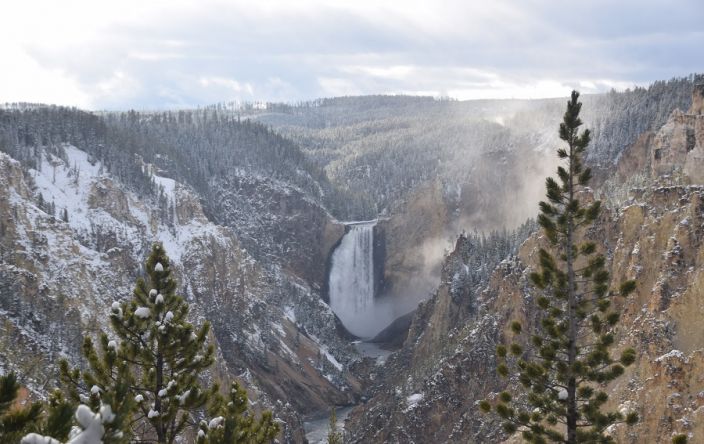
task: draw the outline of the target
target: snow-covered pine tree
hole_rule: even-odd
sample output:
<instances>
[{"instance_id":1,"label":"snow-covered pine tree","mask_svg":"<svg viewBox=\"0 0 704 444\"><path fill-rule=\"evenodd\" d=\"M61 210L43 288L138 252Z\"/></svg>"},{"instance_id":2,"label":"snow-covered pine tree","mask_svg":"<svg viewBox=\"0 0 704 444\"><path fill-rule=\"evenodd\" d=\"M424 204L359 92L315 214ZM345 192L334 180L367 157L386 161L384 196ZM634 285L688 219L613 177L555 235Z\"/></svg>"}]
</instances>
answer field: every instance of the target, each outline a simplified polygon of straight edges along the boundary
<instances>
[{"instance_id":1,"label":"snow-covered pine tree","mask_svg":"<svg viewBox=\"0 0 704 444\"><path fill-rule=\"evenodd\" d=\"M188 427L197 428L197 412L202 412L208 402L217 396L218 388L217 383L207 390L202 387L199 377L213 363L214 348L206 342L210 326L206 321L201 328L195 328L188 320L189 305L175 293L176 283L171 274L169 258L161 245L155 243L146 262L147 277L138 279L132 300L121 303L112 303L110 319L117 340L109 340L106 334L101 335L102 356L98 354L90 338L85 341L84 352L90 368L82 372L68 369L68 364L62 362L62 378L72 388L71 393L75 399L80 399L79 389L90 390L92 411L99 412L99 402L109 395L118 421L122 424L123 436L133 436L160 443L173 443ZM132 418L128 421L128 412L133 412Z\"/></svg>"},{"instance_id":2,"label":"snow-covered pine tree","mask_svg":"<svg viewBox=\"0 0 704 444\"><path fill-rule=\"evenodd\" d=\"M159 443L171 443L188 427L195 423L193 413L204 408L206 404L219 390L216 384L208 390L200 386L199 375L213 364L214 347L206 342L210 326L207 321L197 330L188 320L189 305L180 297L175 294L176 283L171 274L169 259L161 245L155 244L146 263L147 279L138 279L132 300L122 304L112 304L111 323L120 340L119 351L132 365L138 384L133 388L139 414L137 418L147 420L137 422L150 425L154 436Z\"/></svg>"},{"instance_id":3,"label":"snow-covered pine tree","mask_svg":"<svg viewBox=\"0 0 704 444\"><path fill-rule=\"evenodd\" d=\"M196 444L263 444L271 442L277 435L279 431L279 426L274 420L271 412L267 411L262 413L261 417L257 420L248 411L248 400L246 391L236 382L232 382L228 399L219 398L212 410L214 418L208 422L202 420Z\"/></svg>"},{"instance_id":4,"label":"snow-covered pine tree","mask_svg":"<svg viewBox=\"0 0 704 444\"><path fill-rule=\"evenodd\" d=\"M5 376L0 377L0 442L5 443L19 442L21 437L28 435L35 435L45 440L40 442L49 442L53 439L64 440L68 438L71 427L71 418L73 414L73 405L66 401L60 391L56 391L51 394L47 403L35 402L25 406L19 406L18 394L20 387L13 372ZM41 432L44 436L36 435Z\"/></svg>"},{"instance_id":5,"label":"snow-covered pine tree","mask_svg":"<svg viewBox=\"0 0 704 444\"><path fill-rule=\"evenodd\" d=\"M106 334L101 334L99 352L90 338L85 338L83 351L90 369L85 371L71 370L65 361L61 362L61 376L72 399L83 404L75 413L79 424L85 423L81 437L92 436L90 430L99 430L95 424L99 420L104 430L102 440L105 444L118 444L136 437L142 442L172 443L184 435L187 428L198 434L198 441L207 444L260 444L271 442L280 430L271 413L267 411L257 421L247 410L247 394L236 382L232 385L228 402L218 393L218 384L206 389L201 386L200 379L206 369L213 364L214 347L207 344L209 322L197 329L187 321L189 305L175 293L176 284L171 275L169 259L161 245L155 244L146 263L147 277L138 279L132 300L122 303L113 303L110 318L117 340L110 340ZM206 414L215 418L208 422L196 420ZM90 407L93 416L85 414L86 406Z\"/></svg>"},{"instance_id":6,"label":"snow-covered pine tree","mask_svg":"<svg viewBox=\"0 0 704 444\"><path fill-rule=\"evenodd\" d=\"M605 257L597 252L596 244L584 238L583 233L592 227L600 212L600 201L585 203L583 194L591 176L590 168L583 168L582 157L590 141L590 130L581 131L579 92L573 91L559 130L559 136L568 146L557 150L558 157L566 162L558 168L559 183L552 178L546 178L547 202L541 202L538 222L551 246L552 252L540 248L540 272L531 274L531 281L544 292L536 300L538 308L542 310L541 323L532 333L533 351L525 352L519 343L497 346L498 374L509 377L508 355L516 357L518 380L524 392L517 400L507 391L501 393L494 408L503 421L504 430L509 434L519 430L525 440L531 443L614 443L613 438L605 431L610 425L620 422L637 423L636 413L602 412L609 395L600 387L624 373L624 367L635 361L634 349L625 349L618 360L613 359L609 350L614 342L613 327L619 322L619 314L610 304L615 295L626 296L635 289L635 281L627 281L621 284L618 291L610 291L609 274L605 268ZM514 322L511 327L516 336L522 332L522 324ZM493 408L490 402L482 401L479 407L488 412Z\"/></svg>"},{"instance_id":7,"label":"snow-covered pine tree","mask_svg":"<svg viewBox=\"0 0 704 444\"><path fill-rule=\"evenodd\" d=\"M115 428L115 421L118 416L112 410L109 404L102 404L98 412L93 412L90 407L84 404L80 404L75 412L75 420L78 425L71 427L66 444L111 444L128 442L126 438ZM59 441L56 436L46 432L44 434L30 433L23 437L19 444L60 444L64 441ZM65 421L62 427L70 427L71 423L70 419Z\"/></svg>"},{"instance_id":8,"label":"snow-covered pine tree","mask_svg":"<svg viewBox=\"0 0 704 444\"><path fill-rule=\"evenodd\" d=\"M146 263L147 277L138 279L132 300L121 304L112 304L111 323L120 341L119 352L132 365L137 381L134 391L138 405L137 410L151 427L158 443L171 443L188 427L194 425L194 412L202 410L218 390L217 384L206 390L201 385L198 377L214 363L214 346L207 344L210 325L207 321L197 330L188 320L189 307L182 297L175 295L176 283L171 274L169 259L161 244L155 244Z\"/></svg>"},{"instance_id":9,"label":"snow-covered pine tree","mask_svg":"<svg viewBox=\"0 0 704 444\"><path fill-rule=\"evenodd\" d=\"M121 444L129 442L131 422L135 405L133 390L135 382L129 361L122 356L118 356L117 342L109 340L105 333L100 334L100 354L89 337L84 339L83 353L91 370L82 372L77 369L71 370L65 360L60 362L60 377L71 399L80 404L76 410L76 419L81 430L88 430L84 436L92 436L100 431L102 442L106 444ZM89 408L94 416L89 416L84 409ZM97 427L98 422L102 428Z\"/></svg>"}]
</instances>

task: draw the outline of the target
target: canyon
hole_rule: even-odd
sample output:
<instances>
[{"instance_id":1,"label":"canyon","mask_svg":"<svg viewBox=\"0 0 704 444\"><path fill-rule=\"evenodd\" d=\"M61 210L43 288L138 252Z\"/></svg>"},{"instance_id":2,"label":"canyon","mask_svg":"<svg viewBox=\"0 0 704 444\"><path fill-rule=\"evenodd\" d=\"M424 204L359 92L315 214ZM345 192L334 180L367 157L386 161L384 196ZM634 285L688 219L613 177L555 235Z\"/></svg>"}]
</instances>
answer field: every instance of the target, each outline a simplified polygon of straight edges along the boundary
<instances>
[{"instance_id":1,"label":"canyon","mask_svg":"<svg viewBox=\"0 0 704 444\"><path fill-rule=\"evenodd\" d=\"M242 123L228 108L194 111L194 124L174 113L97 117L37 106L0 108L0 295L0 372L17 371L33 396L41 398L56 384L56 360L64 356L79 365L81 338L108 329L107 314L111 303L129 297L151 242L161 242L174 264L180 293L188 300L197 323L210 320L218 357L212 378L242 381L256 410L272 409L282 425L282 442L305 442L305 422L326 416L332 406L346 407L345 442L513 442L494 419L481 414L475 403L500 391L506 383L496 375L495 346L505 338L511 320L535 318L534 290L527 279L544 239L529 218L536 214L545 176L552 173L562 100L447 103L430 99L369 97L337 99L316 107L251 110ZM622 442L637 442L640 435L665 443L673 433L688 433L694 443L702 439L702 339L697 328L701 307L704 218L704 88L691 79L628 94L585 98L586 124L595 126L595 143L588 160L598 174L592 194L607 206L592 236L603 246L613 280L637 279L637 293L624 302L617 347L634 346L639 352L636 363L610 387L613 407L636 406L643 420L633 429L617 426L611 432ZM210 146L204 127L224 137L222 152ZM187 156L198 145L203 165ZM639 112L632 103L648 103Z\"/></svg>"}]
</instances>

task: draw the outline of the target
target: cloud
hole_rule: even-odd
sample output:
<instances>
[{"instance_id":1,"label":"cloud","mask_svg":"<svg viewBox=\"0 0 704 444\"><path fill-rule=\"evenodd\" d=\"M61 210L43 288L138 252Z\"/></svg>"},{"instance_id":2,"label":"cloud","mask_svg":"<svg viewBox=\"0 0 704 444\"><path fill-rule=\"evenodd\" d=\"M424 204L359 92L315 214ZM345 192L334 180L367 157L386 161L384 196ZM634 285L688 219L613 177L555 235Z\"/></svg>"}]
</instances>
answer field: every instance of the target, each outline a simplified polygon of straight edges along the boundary
<instances>
[{"instance_id":1,"label":"cloud","mask_svg":"<svg viewBox=\"0 0 704 444\"><path fill-rule=\"evenodd\" d=\"M47 69L27 54L14 48L3 48L0 52L7 62L0 71L0 103L7 102L58 103L81 107L89 107L92 103L91 97L81 86L75 78L59 67Z\"/></svg>"},{"instance_id":2,"label":"cloud","mask_svg":"<svg viewBox=\"0 0 704 444\"><path fill-rule=\"evenodd\" d=\"M0 28L0 48L6 68L0 75L0 100L27 100L69 104L92 108L157 108L200 105L219 101L242 100L293 101L332 95L391 93L447 95L462 99L473 98L541 97L563 95L576 86L589 93L642 84L702 70L704 62L697 56L704 40L700 25L704 18L704 4L696 0L610 2L603 0L565 6L555 0L497 1L382 1L264 0L256 2L208 0L105 1L69 0L62 2L27 0L4 7L7 26Z\"/></svg>"}]
</instances>

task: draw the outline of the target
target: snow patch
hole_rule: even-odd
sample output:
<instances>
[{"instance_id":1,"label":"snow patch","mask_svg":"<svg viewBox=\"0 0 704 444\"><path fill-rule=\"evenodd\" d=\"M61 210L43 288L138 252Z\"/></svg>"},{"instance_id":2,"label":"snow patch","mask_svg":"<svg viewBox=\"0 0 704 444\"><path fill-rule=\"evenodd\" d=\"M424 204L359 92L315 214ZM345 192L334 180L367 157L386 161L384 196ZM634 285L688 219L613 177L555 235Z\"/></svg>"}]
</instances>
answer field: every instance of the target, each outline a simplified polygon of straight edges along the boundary
<instances>
[{"instance_id":1,"label":"snow patch","mask_svg":"<svg viewBox=\"0 0 704 444\"><path fill-rule=\"evenodd\" d=\"M333 355L329 353L329 352L326 346L320 345L320 350L324 355L329 362L339 371L342 371L343 367L343 366Z\"/></svg>"},{"instance_id":2,"label":"snow patch","mask_svg":"<svg viewBox=\"0 0 704 444\"><path fill-rule=\"evenodd\" d=\"M675 358L673 359L679 359L687 363L687 359L683 352L679 351L681 350L674 349L669 352L660 356L654 360L659 363Z\"/></svg>"},{"instance_id":3,"label":"snow patch","mask_svg":"<svg viewBox=\"0 0 704 444\"><path fill-rule=\"evenodd\" d=\"M208 427L209 429L213 429L218 427L224 422L224 418L221 416L219 416L214 418L209 422Z\"/></svg>"},{"instance_id":4,"label":"snow patch","mask_svg":"<svg viewBox=\"0 0 704 444\"><path fill-rule=\"evenodd\" d=\"M406 403L407 407L405 411L409 411L415 408L424 398L424 394L422 393L414 393L416 394L409 395L406 399Z\"/></svg>"},{"instance_id":5,"label":"snow patch","mask_svg":"<svg viewBox=\"0 0 704 444\"><path fill-rule=\"evenodd\" d=\"M187 390L182 394L178 396L179 401L180 405L185 405L187 399L190 394L190 390Z\"/></svg>"},{"instance_id":6,"label":"snow patch","mask_svg":"<svg viewBox=\"0 0 704 444\"><path fill-rule=\"evenodd\" d=\"M147 307L140 307L134 312L135 316L136 316L142 319L144 319L149 318L151 313L149 308Z\"/></svg>"},{"instance_id":7,"label":"snow patch","mask_svg":"<svg viewBox=\"0 0 704 444\"><path fill-rule=\"evenodd\" d=\"M59 441L53 438L36 434L37 433L30 433L21 439L21 444L61 444Z\"/></svg>"},{"instance_id":8,"label":"snow patch","mask_svg":"<svg viewBox=\"0 0 704 444\"><path fill-rule=\"evenodd\" d=\"M176 181L173 179L153 175L152 177L157 185L162 187L165 197L171 202L175 203L175 195Z\"/></svg>"},{"instance_id":9,"label":"snow patch","mask_svg":"<svg viewBox=\"0 0 704 444\"><path fill-rule=\"evenodd\" d=\"M283 311L284 315L284 317L290 321L295 324L296 322L296 317L294 309L294 307L290 306L286 306Z\"/></svg>"}]
</instances>

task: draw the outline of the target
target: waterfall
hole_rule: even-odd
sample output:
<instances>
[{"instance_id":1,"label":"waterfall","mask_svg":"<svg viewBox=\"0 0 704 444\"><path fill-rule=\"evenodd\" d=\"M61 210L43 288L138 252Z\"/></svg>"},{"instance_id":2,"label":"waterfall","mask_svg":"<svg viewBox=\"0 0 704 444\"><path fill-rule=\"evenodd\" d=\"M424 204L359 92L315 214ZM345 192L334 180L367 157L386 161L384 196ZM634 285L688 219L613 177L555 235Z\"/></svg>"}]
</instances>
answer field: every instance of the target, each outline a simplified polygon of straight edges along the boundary
<instances>
[{"instance_id":1,"label":"waterfall","mask_svg":"<svg viewBox=\"0 0 704 444\"><path fill-rule=\"evenodd\" d=\"M374 265L373 261L374 245L373 231L376 221L349 224L349 230L344 236L332 256L332 261L329 279L329 295L330 307L340 319L343 324L352 334L364 338L371 337L376 333L373 321L376 317L374 311Z\"/></svg>"}]
</instances>

